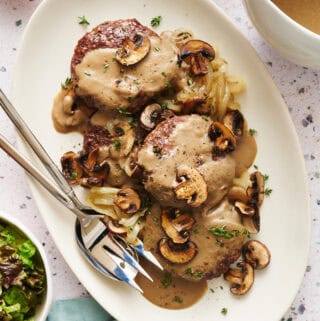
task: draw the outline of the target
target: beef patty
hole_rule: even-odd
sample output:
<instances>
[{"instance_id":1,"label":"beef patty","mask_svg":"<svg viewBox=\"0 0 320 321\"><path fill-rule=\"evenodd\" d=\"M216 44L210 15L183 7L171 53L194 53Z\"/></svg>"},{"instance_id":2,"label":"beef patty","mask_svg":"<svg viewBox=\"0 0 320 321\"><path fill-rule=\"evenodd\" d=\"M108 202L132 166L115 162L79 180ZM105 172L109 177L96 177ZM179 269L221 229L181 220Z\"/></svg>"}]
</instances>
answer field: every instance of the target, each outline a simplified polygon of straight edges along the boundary
<instances>
[{"instance_id":1,"label":"beef patty","mask_svg":"<svg viewBox=\"0 0 320 321\"><path fill-rule=\"evenodd\" d=\"M145 105L158 93L173 85L179 72L178 61L178 50L171 32L165 32L160 36L134 19L129 19L103 23L80 39L75 49L71 64L71 72L73 81L76 85L76 94L86 101L89 106L108 111L122 108L132 112L138 110ZM132 40L137 34L148 37L150 42L149 50L145 57L133 65L126 66L115 60L117 49L122 47L124 40L128 38ZM131 55L138 55L134 50Z\"/></svg>"},{"instance_id":2,"label":"beef patty","mask_svg":"<svg viewBox=\"0 0 320 321\"><path fill-rule=\"evenodd\" d=\"M174 264L165 259L160 253L158 247L159 241L166 236L161 225L161 211L159 205L154 205L152 209L151 215L147 215L145 227L142 232L142 236L145 249L151 251L156 257L162 265L165 270L169 272L174 276L181 277L193 281L198 281L204 278L209 279L217 277L226 272L229 268L230 264L234 263L241 255L241 248L248 239L246 231L244 227L241 223L240 215L228 201L222 201L218 208L206 213L195 210L193 216L196 221L190 232L190 240L194 242L197 248L197 253L191 261L185 264ZM216 228L228 231L227 238L222 236L218 237L213 234Z\"/></svg>"},{"instance_id":3,"label":"beef patty","mask_svg":"<svg viewBox=\"0 0 320 321\"><path fill-rule=\"evenodd\" d=\"M145 176L144 187L149 192L157 199L162 206L169 206L177 208L184 208L187 204L185 200L177 200L174 189L178 185L177 174L178 168L182 165L197 170L202 176L207 186L208 196L202 207L211 208L219 203L227 193L235 176L235 162L231 156L227 155L226 157L216 160L212 160L212 152L213 144L208 135L209 126L211 122L207 121L198 115L186 115L184 116L176 116L165 121L159 124L146 138L143 145L138 154L138 164L144 168Z\"/></svg>"}]
</instances>

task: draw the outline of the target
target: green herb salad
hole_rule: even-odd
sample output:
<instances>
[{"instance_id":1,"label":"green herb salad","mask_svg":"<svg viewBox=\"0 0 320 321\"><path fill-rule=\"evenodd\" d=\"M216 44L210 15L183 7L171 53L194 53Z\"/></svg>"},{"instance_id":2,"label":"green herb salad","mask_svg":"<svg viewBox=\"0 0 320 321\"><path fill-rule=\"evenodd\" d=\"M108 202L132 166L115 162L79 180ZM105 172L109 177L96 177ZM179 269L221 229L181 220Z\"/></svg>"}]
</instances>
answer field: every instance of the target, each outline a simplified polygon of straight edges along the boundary
<instances>
[{"instance_id":1,"label":"green herb salad","mask_svg":"<svg viewBox=\"0 0 320 321\"><path fill-rule=\"evenodd\" d=\"M35 310L37 305L41 303L45 293L46 287L46 279L44 266L39 253L34 244L19 230L8 223L0 222L0 320L7 321L34 321Z\"/></svg>"}]
</instances>

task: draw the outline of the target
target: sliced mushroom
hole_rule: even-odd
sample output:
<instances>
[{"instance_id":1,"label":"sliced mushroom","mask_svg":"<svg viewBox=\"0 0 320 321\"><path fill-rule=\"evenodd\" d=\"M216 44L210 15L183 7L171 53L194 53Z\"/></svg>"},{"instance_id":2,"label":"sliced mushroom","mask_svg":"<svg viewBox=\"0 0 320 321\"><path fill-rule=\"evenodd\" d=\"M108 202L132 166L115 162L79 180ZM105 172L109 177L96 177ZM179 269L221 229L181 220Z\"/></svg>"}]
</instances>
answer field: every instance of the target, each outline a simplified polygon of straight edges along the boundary
<instances>
[{"instance_id":1,"label":"sliced mushroom","mask_svg":"<svg viewBox=\"0 0 320 321\"><path fill-rule=\"evenodd\" d=\"M129 123L124 121L121 121L113 125L112 132L113 137L114 135L113 143L110 147L110 156L114 159L119 159L119 158L127 156L131 151L133 147L135 140L135 134L133 129Z\"/></svg>"},{"instance_id":2,"label":"sliced mushroom","mask_svg":"<svg viewBox=\"0 0 320 321\"><path fill-rule=\"evenodd\" d=\"M231 131L225 126L222 123L218 122L213 122L210 127L209 130L209 135L210 139L214 142L213 152L212 156L214 160L220 157L224 157L227 153L234 151L236 146L236 141L235 137Z\"/></svg>"},{"instance_id":3,"label":"sliced mushroom","mask_svg":"<svg viewBox=\"0 0 320 321\"><path fill-rule=\"evenodd\" d=\"M65 153L61 158L62 171L64 176L68 182L68 183L72 185L78 183L83 174L83 171L77 159L77 154L74 154L76 153L70 151L70 152Z\"/></svg>"},{"instance_id":4,"label":"sliced mushroom","mask_svg":"<svg viewBox=\"0 0 320 321\"><path fill-rule=\"evenodd\" d=\"M256 208L256 211L254 215L252 216L243 215L242 218L242 223L246 229L250 234L257 234L260 230L260 215L258 210Z\"/></svg>"},{"instance_id":5,"label":"sliced mushroom","mask_svg":"<svg viewBox=\"0 0 320 321\"><path fill-rule=\"evenodd\" d=\"M114 199L114 203L119 209L128 214L133 214L137 212L140 208L141 204L141 201L139 196L137 192L131 188L125 188L120 190L117 194L116 198Z\"/></svg>"},{"instance_id":6,"label":"sliced mushroom","mask_svg":"<svg viewBox=\"0 0 320 321\"><path fill-rule=\"evenodd\" d=\"M195 243L191 241L181 244L176 244L171 241L167 239L164 238L159 241L158 247L160 252L164 258L173 263L178 264L184 264L189 262L194 258L197 253L197 247Z\"/></svg>"},{"instance_id":7,"label":"sliced mushroom","mask_svg":"<svg viewBox=\"0 0 320 321\"><path fill-rule=\"evenodd\" d=\"M249 201L250 205L260 207L262 204L264 197L264 177L258 170L250 175L251 185L251 186L247 188L247 194L249 198Z\"/></svg>"},{"instance_id":8,"label":"sliced mushroom","mask_svg":"<svg viewBox=\"0 0 320 321\"><path fill-rule=\"evenodd\" d=\"M207 185L203 177L196 169L183 165L177 169L177 180L179 183L175 188L175 194L178 199L182 200L186 200L189 205L193 207L198 207L206 201L208 194Z\"/></svg>"},{"instance_id":9,"label":"sliced mushroom","mask_svg":"<svg viewBox=\"0 0 320 321\"><path fill-rule=\"evenodd\" d=\"M74 89L70 89L64 97L62 101L63 112L68 115L73 115L75 112L75 93Z\"/></svg>"},{"instance_id":10,"label":"sliced mushroom","mask_svg":"<svg viewBox=\"0 0 320 321\"><path fill-rule=\"evenodd\" d=\"M141 61L147 55L150 50L151 45L150 41L148 37L140 34L135 34L133 40L126 38L123 43L122 47L117 50L115 59L121 64L126 66L130 66L135 64Z\"/></svg>"},{"instance_id":11,"label":"sliced mushroom","mask_svg":"<svg viewBox=\"0 0 320 321\"><path fill-rule=\"evenodd\" d=\"M143 172L143 168L139 165L136 163L137 159L138 148L135 148L130 154L127 158L124 163L123 168L125 172L128 176L133 178L137 178L141 177Z\"/></svg>"},{"instance_id":12,"label":"sliced mushroom","mask_svg":"<svg viewBox=\"0 0 320 321\"><path fill-rule=\"evenodd\" d=\"M230 292L236 295L243 295L247 293L250 289L252 286L254 282L254 271L253 267L249 264L244 262L240 262L236 265L241 269L229 269L224 275L225 280L226 280L231 283Z\"/></svg>"},{"instance_id":13,"label":"sliced mushroom","mask_svg":"<svg viewBox=\"0 0 320 321\"><path fill-rule=\"evenodd\" d=\"M107 225L110 231L115 234L122 235L126 235L128 231L128 228L119 224L115 221L111 219L109 219L107 223Z\"/></svg>"},{"instance_id":14,"label":"sliced mushroom","mask_svg":"<svg viewBox=\"0 0 320 321\"><path fill-rule=\"evenodd\" d=\"M80 184L81 186L89 188L94 187L99 187L103 186L104 182L104 179L100 177L91 176L89 177L81 178L80 180Z\"/></svg>"},{"instance_id":15,"label":"sliced mushroom","mask_svg":"<svg viewBox=\"0 0 320 321\"><path fill-rule=\"evenodd\" d=\"M141 113L140 120L141 127L148 131L152 130L158 124L162 121L169 118L173 117L175 115L172 111L167 109L163 110L161 106L159 104L155 103L151 104L144 108L143 112Z\"/></svg>"},{"instance_id":16,"label":"sliced mushroom","mask_svg":"<svg viewBox=\"0 0 320 321\"><path fill-rule=\"evenodd\" d=\"M109 172L107 178L106 177L106 182L110 185L114 187L122 187L125 182L127 181L128 177L124 171L120 166L118 162L110 159L106 161L108 162Z\"/></svg>"},{"instance_id":17,"label":"sliced mushroom","mask_svg":"<svg viewBox=\"0 0 320 321\"><path fill-rule=\"evenodd\" d=\"M244 118L242 114L239 110L229 110L225 115L223 118L222 122L236 137L240 137L243 135L244 129Z\"/></svg>"},{"instance_id":18,"label":"sliced mushroom","mask_svg":"<svg viewBox=\"0 0 320 321\"><path fill-rule=\"evenodd\" d=\"M169 238L175 243L181 244L186 242L189 238L189 233L187 232L191 229L195 222L194 218L189 214L181 214L177 216L177 212L174 208L169 210L162 210L161 221L162 227Z\"/></svg>"},{"instance_id":19,"label":"sliced mushroom","mask_svg":"<svg viewBox=\"0 0 320 321\"><path fill-rule=\"evenodd\" d=\"M245 215L252 216L255 214L255 208L251 206L247 205L247 204L240 201L235 201L234 206L240 213L241 214Z\"/></svg>"},{"instance_id":20,"label":"sliced mushroom","mask_svg":"<svg viewBox=\"0 0 320 321\"><path fill-rule=\"evenodd\" d=\"M203 41L199 40L190 40L184 44L180 49L180 59L190 64L192 73L195 75L204 75L208 73L208 69L206 59L210 61L214 59L215 55L215 51L211 45Z\"/></svg>"},{"instance_id":21,"label":"sliced mushroom","mask_svg":"<svg viewBox=\"0 0 320 321\"><path fill-rule=\"evenodd\" d=\"M271 256L269 249L262 243L260 241L254 240L250 240L243 246L242 251L245 261L251 265L254 269L258 269L259 270L263 269L269 265Z\"/></svg>"},{"instance_id":22,"label":"sliced mushroom","mask_svg":"<svg viewBox=\"0 0 320 321\"><path fill-rule=\"evenodd\" d=\"M228 193L228 198L231 203L234 203L235 201L239 201L246 204L248 201L248 197L245 189L239 186L232 186Z\"/></svg>"}]
</instances>

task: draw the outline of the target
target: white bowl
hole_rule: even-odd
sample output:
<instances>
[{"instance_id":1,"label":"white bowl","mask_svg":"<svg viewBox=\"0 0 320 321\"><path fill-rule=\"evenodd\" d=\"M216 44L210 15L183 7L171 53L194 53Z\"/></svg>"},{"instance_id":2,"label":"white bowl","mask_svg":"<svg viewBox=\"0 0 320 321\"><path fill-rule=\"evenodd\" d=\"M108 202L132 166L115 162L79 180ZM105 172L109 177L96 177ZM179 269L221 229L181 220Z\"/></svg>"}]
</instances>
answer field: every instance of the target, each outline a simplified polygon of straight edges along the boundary
<instances>
[{"instance_id":1,"label":"white bowl","mask_svg":"<svg viewBox=\"0 0 320 321\"><path fill-rule=\"evenodd\" d=\"M245 5L250 18L257 29L267 42L282 55L294 63L313 68L320 68L320 35L317 34L304 27L293 20L282 11L270 0L244 0Z\"/></svg>"},{"instance_id":2,"label":"white bowl","mask_svg":"<svg viewBox=\"0 0 320 321\"><path fill-rule=\"evenodd\" d=\"M52 282L51 273L49 268L49 264L45 253L42 246L33 233L15 218L3 212L0 212L0 225L2 221L3 221L8 223L16 227L31 240L38 250L44 265L46 277L46 284L47 282L45 297L44 295L43 302L37 308L35 318L34 316L35 321L45 321L49 311L52 301Z\"/></svg>"}]
</instances>

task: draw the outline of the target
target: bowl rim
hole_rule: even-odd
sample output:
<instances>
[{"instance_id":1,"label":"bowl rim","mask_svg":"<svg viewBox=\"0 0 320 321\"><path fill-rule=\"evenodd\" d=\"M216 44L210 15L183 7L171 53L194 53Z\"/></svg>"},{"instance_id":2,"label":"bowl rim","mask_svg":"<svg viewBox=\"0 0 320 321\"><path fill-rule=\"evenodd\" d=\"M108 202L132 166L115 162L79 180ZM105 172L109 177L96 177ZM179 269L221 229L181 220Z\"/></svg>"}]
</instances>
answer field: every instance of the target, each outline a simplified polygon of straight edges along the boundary
<instances>
[{"instance_id":1,"label":"bowl rim","mask_svg":"<svg viewBox=\"0 0 320 321\"><path fill-rule=\"evenodd\" d=\"M19 221L19 219L1 210L0 211L0 222L4 221L16 227L28 237L34 244L39 252L44 265L46 277L46 282L47 284L46 289L46 293L43 301L40 306L42 307L40 312L37 311L35 317L35 321L45 321L49 312L52 302L53 295L52 292L52 278L48 259L44 250L41 244L33 232L31 232L29 228Z\"/></svg>"}]
</instances>

